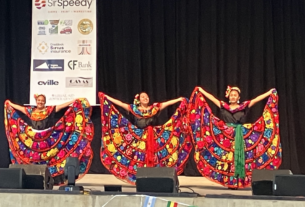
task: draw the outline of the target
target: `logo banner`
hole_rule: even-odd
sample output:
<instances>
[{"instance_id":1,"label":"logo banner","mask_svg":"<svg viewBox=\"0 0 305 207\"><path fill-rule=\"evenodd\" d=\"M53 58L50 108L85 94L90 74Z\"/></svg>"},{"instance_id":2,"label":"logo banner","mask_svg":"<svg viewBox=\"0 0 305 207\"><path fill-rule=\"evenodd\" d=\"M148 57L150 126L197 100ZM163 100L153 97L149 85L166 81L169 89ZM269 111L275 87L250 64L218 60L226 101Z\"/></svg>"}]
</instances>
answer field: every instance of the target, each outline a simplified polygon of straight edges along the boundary
<instances>
[{"instance_id":1,"label":"logo banner","mask_svg":"<svg viewBox=\"0 0 305 207\"><path fill-rule=\"evenodd\" d=\"M35 106L34 94L45 94L47 99L47 105L58 105L77 98L87 98L92 105L96 104L96 0L33 0L32 17L32 41L31 64L30 99L30 104Z\"/></svg>"}]
</instances>

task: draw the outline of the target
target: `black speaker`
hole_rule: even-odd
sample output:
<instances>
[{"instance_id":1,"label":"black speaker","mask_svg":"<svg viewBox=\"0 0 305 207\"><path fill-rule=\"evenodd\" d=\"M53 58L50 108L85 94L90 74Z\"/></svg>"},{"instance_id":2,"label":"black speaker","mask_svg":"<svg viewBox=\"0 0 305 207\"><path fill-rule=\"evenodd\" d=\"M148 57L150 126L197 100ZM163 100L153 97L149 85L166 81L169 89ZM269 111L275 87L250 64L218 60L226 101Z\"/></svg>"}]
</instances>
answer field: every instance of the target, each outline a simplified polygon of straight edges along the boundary
<instances>
[{"instance_id":1,"label":"black speaker","mask_svg":"<svg viewBox=\"0 0 305 207\"><path fill-rule=\"evenodd\" d=\"M104 191L121 192L122 192L122 186L120 185L105 185L104 187Z\"/></svg>"},{"instance_id":2,"label":"black speaker","mask_svg":"<svg viewBox=\"0 0 305 207\"><path fill-rule=\"evenodd\" d=\"M136 188L137 192L153 192L172 193L178 193L179 183L176 171L174 168L158 167L148 167L144 168L138 168L136 178Z\"/></svg>"},{"instance_id":3,"label":"black speaker","mask_svg":"<svg viewBox=\"0 0 305 207\"><path fill-rule=\"evenodd\" d=\"M288 175L292 174L290 170L268 170L264 169L262 170L254 169L252 173L252 194L255 195L273 195L273 182L276 175Z\"/></svg>"},{"instance_id":4,"label":"black speaker","mask_svg":"<svg viewBox=\"0 0 305 207\"><path fill-rule=\"evenodd\" d=\"M275 178L273 186L273 191L274 195L279 196L305 196L305 175L276 175Z\"/></svg>"},{"instance_id":5,"label":"black speaker","mask_svg":"<svg viewBox=\"0 0 305 207\"><path fill-rule=\"evenodd\" d=\"M23 169L19 168L18 169L0 168L0 188L11 189L23 189L24 185L24 181L25 173Z\"/></svg>"},{"instance_id":6,"label":"black speaker","mask_svg":"<svg viewBox=\"0 0 305 207\"><path fill-rule=\"evenodd\" d=\"M264 180L260 181L256 181L252 182L251 187L252 185L252 194L255 195L273 195L273 181L269 180Z\"/></svg>"},{"instance_id":7,"label":"black speaker","mask_svg":"<svg viewBox=\"0 0 305 207\"><path fill-rule=\"evenodd\" d=\"M22 168L27 176L24 176L24 188L27 189L53 189L54 181L54 180L49 171L47 165L35 165L17 164L11 164L10 163L9 168L13 169L14 168Z\"/></svg>"},{"instance_id":8,"label":"black speaker","mask_svg":"<svg viewBox=\"0 0 305 207\"><path fill-rule=\"evenodd\" d=\"M292 175L292 172L290 170L286 169L276 170L258 169L254 169L252 173L252 182L255 181L269 180L273 181L276 174L277 175Z\"/></svg>"},{"instance_id":9,"label":"black speaker","mask_svg":"<svg viewBox=\"0 0 305 207\"><path fill-rule=\"evenodd\" d=\"M23 184L24 182L24 187L22 188L27 189L42 189L43 191L44 187L44 177L41 175L25 175L24 177Z\"/></svg>"}]
</instances>

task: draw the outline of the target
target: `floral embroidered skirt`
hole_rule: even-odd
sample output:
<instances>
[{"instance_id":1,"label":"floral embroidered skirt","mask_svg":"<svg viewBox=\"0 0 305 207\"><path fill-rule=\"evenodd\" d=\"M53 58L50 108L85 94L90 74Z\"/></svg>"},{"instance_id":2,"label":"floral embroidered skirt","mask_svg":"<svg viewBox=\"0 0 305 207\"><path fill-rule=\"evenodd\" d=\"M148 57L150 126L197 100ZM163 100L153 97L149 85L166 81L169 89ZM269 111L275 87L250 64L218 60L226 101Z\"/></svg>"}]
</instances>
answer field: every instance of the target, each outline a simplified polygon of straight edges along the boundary
<instances>
[{"instance_id":1,"label":"floral embroidered skirt","mask_svg":"<svg viewBox=\"0 0 305 207\"><path fill-rule=\"evenodd\" d=\"M94 135L94 130L92 121L90 120L91 112L91 108L88 101L85 99L78 99L68 109L60 120L52 127L42 130L35 130L23 120L20 117L16 111L5 101L5 128L10 150L10 157L13 164L47 164L51 174L54 177L63 174L64 172L65 161L67 157L78 157L80 161L80 177L86 174L90 167L93 156L93 153L90 145Z\"/></svg>"},{"instance_id":2,"label":"floral embroidered skirt","mask_svg":"<svg viewBox=\"0 0 305 207\"><path fill-rule=\"evenodd\" d=\"M144 167L171 167L176 168L177 174L182 173L192 147L188 122L186 117L187 109L187 104L186 100L182 102L174 114L164 125L160 126L148 127L143 129L139 129L134 125L119 112L109 100L105 97L103 93L99 93L101 108L102 136L102 143L100 155L102 163L113 175L122 180L131 184L135 184L136 178L137 168Z\"/></svg>"},{"instance_id":3,"label":"floral embroidered skirt","mask_svg":"<svg viewBox=\"0 0 305 207\"><path fill-rule=\"evenodd\" d=\"M279 129L278 98L276 90L271 94L265 106L262 116L254 124L243 124L241 129L243 135L245 159L244 168L245 166L245 178L238 178L234 176L234 147L235 127L228 125L218 118L212 113L210 108L205 100L204 95L197 89L195 89L190 100L189 109L189 118L192 131L192 138L195 148L194 158L200 173L205 177L212 181L231 188L240 188L250 186L251 184L252 173L253 169L265 169L274 170L279 168L282 160L282 151L280 142Z\"/></svg>"}]
</instances>

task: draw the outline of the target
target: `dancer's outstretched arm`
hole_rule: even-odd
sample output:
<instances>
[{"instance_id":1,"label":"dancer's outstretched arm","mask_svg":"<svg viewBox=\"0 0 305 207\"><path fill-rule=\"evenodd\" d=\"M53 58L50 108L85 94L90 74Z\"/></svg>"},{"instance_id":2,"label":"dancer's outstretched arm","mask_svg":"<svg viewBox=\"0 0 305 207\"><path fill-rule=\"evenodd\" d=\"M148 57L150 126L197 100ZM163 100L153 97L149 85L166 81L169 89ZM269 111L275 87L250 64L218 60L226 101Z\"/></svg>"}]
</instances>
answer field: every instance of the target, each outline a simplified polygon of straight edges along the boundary
<instances>
[{"instance_id":1,"label":"dancer's outstretched arm","mask_svg":"<svg viewBox=\"0 0 305 207\"><path fill-rule=\"evenodd\" d=\"M127 111L129 111L129 105L119 100L113 98L105 94L104 95L105 97L113 103L121 107Z\"/></svg>"},{"instance_id":2,"label":"dancer's outstretched arm","mask_svg":"<svg viewBox=\"0 0 305 207\"><path fill-rule=\"evenodd\" d=\"M59 105L56 105L55 113L56 112L57 112L66 107L73 103L76 99L73 100Z\"/></svg>"},{"instance_id":3,"label":"dancer's outstretched arm","mask_svg":"<svg viewBox=\"0 0 305 207\"><path fill-rule=\"evenodd\" d=\"M249 109L251 107L258 102L262 100L271 95L273 90L275 90L273 89L275 88L271 89L267 92L258 96L250 101L249 106L248 104Z\"/></svg>"},{"instance_id":4,"label":"dancer's outstretched arm","mask_svg":"<svg viewBox=\"0 0 305 207\"><path fill-rule=\"evenodd\" d=\"M204 94L204 96L208 98L210 100L216 105L220 108L220 101L217 99L211 94L207 92L203 89L200 87L198 87L199 91Z\"/></svg>"},{"instance_id":5,"label":"dancer's outstretched arm","mask_svg":"<svg viewBox=\"0 0 305 207\"><path fill-rule=\"evenodd\" d=\"M161 103L160 111L161 110L162 110L170 105L172 105L178 102L183 100L185 98L181 97L176 99L175 99L164 102Z\"/></svg>"},{"instance_id":6,"label":"dancer's outstretched arm","mask_svg":"<svg viewBox=\"0 0 305 207\"><path fill-rule=\"evenodd\" d=\"M10 101L8 101L9 105L11 106L15 109L20 111L25 114L26 114L26 108L22 106L15 104Z\"/></svg>"}]
</instances>

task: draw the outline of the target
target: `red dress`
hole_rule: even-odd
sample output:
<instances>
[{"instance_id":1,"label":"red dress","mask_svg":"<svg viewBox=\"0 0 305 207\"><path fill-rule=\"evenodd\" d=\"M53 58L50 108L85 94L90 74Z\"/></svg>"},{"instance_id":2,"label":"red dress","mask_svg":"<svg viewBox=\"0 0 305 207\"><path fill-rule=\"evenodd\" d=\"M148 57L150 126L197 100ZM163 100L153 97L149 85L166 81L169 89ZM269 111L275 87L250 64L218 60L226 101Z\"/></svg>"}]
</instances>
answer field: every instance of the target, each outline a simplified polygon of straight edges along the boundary
<instances>
[{"instance_id":1,"label":"red dress","mask_svg":"<svg viewBox=\"0 0 305 207\"><path fill-rule=\"evenodd\" d=\"M194 156L199 172L205 177L214 182L218 183L227 187L236 188L246 187L251 185L252 173L253 169L266 169L275 170L280 166L282 159L282 151L280 142L279 127L278 98L276 89L271 94L265 106L262 116L254 124L243 124L242 121L246 108L247 109L249 102L242 103L239 108L232 110L223 102L221 102L221 110L226 110L224 120L230 120L234 123L225 123L225 121L218 118L213 114L202 93L196 88L193 92L190 100L189 109L189 118L192 131L192 139L195 146L195 152ZM241 130L244 149L244 156L245 160L244 164L245 178L235 177L235 144L236 126L239 126Z\"/></svg>"},{"instance_id":2,"label":"red dress","mask_svg":"<svg viewBox=\"0 0 305 207\"><path fill-rule=\"evenodd\" d=\"M94 135L94 130L92 121L90 120L91 112L91 107L86 99L78 99L68 109L62 118L53 125L50 126L55 110L55 106L49 106L44 110L39 112L35 112L35 107L26 107L26 114L31 120L33 126L27 124L18 114L13 107L9 105L8 101L5 102L5 116L4 118L6 134L8 140L11 160L13 164L47 164L50 172L53 177L64 173L65 159L70 156L73 157L78 157L80 161L80 176L85 175L90 167L93 156L93 153L90 145Z\"/></svg>"},{"instance_id":3,"label":"red dress","mask_svg":"<svg viewBox=\"0 0 305 207\"><path fill-rule=\"evenodd\" d=\"M187 119L187 100L183 100L173 116L162 126L155 126L155 119L160 109L160 104L153 104L147 112L143 113L137 109L136 105L130 105L130 111L134 117L135 123L133 124L120 113L109 100L105 97L103 93L99 93L101 108L102 136L101 156L101 161L108 170L119 179L135 185L137 168L142 167L172 167L176 168L178 174L182 173L192 147L189 127Z\"/></svg>"}]
</instances>

